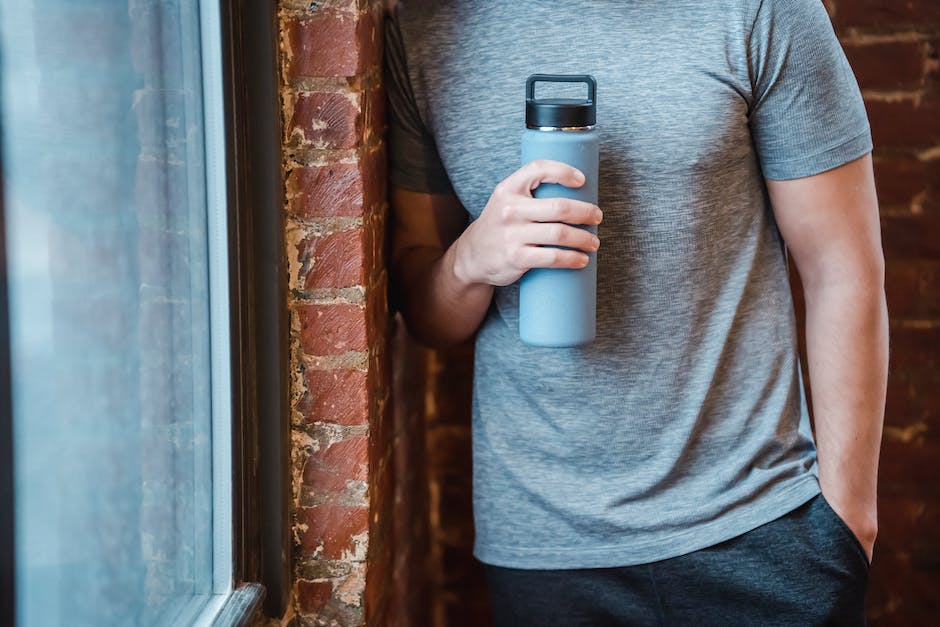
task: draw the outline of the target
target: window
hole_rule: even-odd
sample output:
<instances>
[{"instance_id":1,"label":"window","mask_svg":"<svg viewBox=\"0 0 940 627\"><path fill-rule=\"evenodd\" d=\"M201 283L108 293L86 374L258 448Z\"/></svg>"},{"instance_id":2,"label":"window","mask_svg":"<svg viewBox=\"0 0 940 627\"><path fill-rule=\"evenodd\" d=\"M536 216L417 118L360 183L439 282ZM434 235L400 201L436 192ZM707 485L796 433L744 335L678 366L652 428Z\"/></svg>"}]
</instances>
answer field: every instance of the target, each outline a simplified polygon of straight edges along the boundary
<instances>
[{"instance_id":1,"label":"window","mask_svg":"<svg viewBox=\"0 0 940 627\"><path fill-rule=\"evenodd\" d=\"M9 317L12 412L13 525L16 623L22 625L151 625L196 623L212 619L232 591L232 392L227 189L220 10L214 2L166 0L45 0L19 0L0 7L0 79L3 177L2 182Z\"/></svg>"}]
</instances>

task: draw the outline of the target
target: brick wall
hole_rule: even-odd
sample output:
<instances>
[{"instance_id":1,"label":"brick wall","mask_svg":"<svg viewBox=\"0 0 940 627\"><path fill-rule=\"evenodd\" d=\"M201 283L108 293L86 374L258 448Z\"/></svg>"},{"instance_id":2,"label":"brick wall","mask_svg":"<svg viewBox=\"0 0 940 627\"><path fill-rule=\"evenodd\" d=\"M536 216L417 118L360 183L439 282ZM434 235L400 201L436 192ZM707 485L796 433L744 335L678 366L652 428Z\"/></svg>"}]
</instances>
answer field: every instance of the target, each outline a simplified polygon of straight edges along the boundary
<instances>
[{"instance_id":1,"label":"brick wall","mask_svg":"<svg viewBox=\"0 0 940 627\"><path fill-rule=\"evenodd\" d=\"M873 625L906 625L935 623L940 615L940 598L936 593L940 580L940 496L935 477L940 468L940 264L940 12L940 4L934 0L835 0L830 7L833 19L862 88L873 129L875 170L881 208L892 347L885 431L880 472L880 534L873 567L869 600L869 616Z\"/></svg>"},{"instance_id":2,"label":"brick wall","mask_svg":"<svg viewBox=\"0 0 940 627\"><path fill-rule=\"evenodd\" d=\"M382 1L365 0L325 0L319 2L280 0L282 97L285 137L284 172L286 188L292 359L292 452L294 560L294 596L287 620L295 624L384 624L391 611L393 475L388 352L387 282L383 259L386 220L383 134L384 98L380 83Z\"/></svg>"},{"instance_id":3,"label":"brick wall","mask_svg":"<svg viewBox=\"0 0 940 627\"><path fill-rule=\"evenodd\" d=\"M471 438L470 432L473 359L473 344L469 343L444 351L431 350L418 346L402 333L396 340L396 352L408 354L408 364L396 363L396 368L406 364L410 369L408 375L397 375L395 393L397 406L405 406L410 413L418 417L412 422L424 432L426 455L422 460L426 475L427 523L429 528L428 579L427 583L428 607L427 625L438 627L453 626L484 627L489 624L489 606L481 567L472 555L473 544Z\"/></svg>"}]
</instances>

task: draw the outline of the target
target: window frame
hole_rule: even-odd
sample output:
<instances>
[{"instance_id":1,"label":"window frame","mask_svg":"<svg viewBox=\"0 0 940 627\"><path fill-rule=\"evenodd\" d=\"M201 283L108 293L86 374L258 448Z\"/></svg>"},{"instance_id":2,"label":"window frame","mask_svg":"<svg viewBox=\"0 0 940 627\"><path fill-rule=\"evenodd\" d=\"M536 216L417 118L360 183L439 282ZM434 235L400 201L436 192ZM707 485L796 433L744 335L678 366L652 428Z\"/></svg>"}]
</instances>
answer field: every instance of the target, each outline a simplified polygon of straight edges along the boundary
<instances>
[{"instance_id":1,"label":"window frame","mask_svg":"<svg viewBox=\"0 0 940 627\"><path fill-rule=\"evenodd\" d=\"M214 560L230 558L230 590L222 591L214 570L216 602L210 600L201 618L216 625L249 625L259 611L276 618L285 613L290 590L290 559L289 384L286 367L290 354L286 303L287 283L284 236L281 130L277 56L278 26L276 4L246 0L209 0L202 15L204 92L209 71L221 72L221 111L208 111L213 104L206 93L206 120L222 114L220 145L224 145L222 183L226 205L228 319L231 439L230 462L231 513L219 521L231 525L231 546L213 548ZM15 624L15 563L11 364L8 307L3 171L0 161L0 624ZM207 29L216 28L210 42ZM207 151L214 148L206 138Z\"/></svg>"},{"instance_id":2,"label":"window frame","mask_svg":"<svg viewBox=\"0 0 940 627\"><path fill-rule=\"evenodd\" d=\"M6 253L5 214L4 204L5 198L3 182L3 161L0 153L0 625L15 625L15 560L13 470L14 465L13 450L11 353L7 282L8 268ZM0 128L0 146L2 146L2 128Z\"/></svg>"},{"instance_id":3,"label":"window frame","mask_svg":"<svg viewBox=\"0 0 940 627\"><path fill-rule=\"evenodd\" d=\"M262 594L264 615L280 618L286 610L290 591L291 546L288 509L290 501L289 381L286 368L289 361L289 338L281 139L282 135L277 54L279 35L276 3L247 0L220 0L229 230L232 399L232 474L233 572L236 592L220 616L233 617L229 610L242 606L245 619L258 608Z\"/></svg>"}]
</instances>

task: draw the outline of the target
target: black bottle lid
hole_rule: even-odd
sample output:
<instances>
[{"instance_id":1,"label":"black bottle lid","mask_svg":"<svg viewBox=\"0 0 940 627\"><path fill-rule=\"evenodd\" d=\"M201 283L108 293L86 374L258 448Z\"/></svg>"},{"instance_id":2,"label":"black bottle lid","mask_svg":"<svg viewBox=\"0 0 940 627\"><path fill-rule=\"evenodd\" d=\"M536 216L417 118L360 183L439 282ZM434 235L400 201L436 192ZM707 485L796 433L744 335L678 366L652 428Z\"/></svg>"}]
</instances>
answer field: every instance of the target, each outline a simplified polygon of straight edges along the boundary
<instances>
[{"instance_id":1,"label":"black bottle lid","mask_svg":"<svg viewBox=\"0 0 940 627\"><path fill-rule=\"evenodd\" d=\"M526 81L526 125L531 128L546 127L558 128L595 126L596 122L596 79L589 75L572 75L532 74ZM588 99L566 98L555 98L535 99L535 84L538 82L586 83L588 87Z\"/></svg>"}]
</instances>

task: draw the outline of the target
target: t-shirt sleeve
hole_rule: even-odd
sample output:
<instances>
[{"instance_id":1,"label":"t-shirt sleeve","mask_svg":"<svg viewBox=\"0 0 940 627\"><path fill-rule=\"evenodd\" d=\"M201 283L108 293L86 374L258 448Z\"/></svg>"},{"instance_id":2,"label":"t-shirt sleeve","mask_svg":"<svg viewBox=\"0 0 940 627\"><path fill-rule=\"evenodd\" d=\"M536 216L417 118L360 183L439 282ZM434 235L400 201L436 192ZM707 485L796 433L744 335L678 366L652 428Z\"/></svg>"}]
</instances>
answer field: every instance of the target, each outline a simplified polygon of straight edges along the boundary
<instances>
[{"instance_id":1,"label":"t-shirt sleeve","mask_svg":"<svg viewBox=\"0 0 940 627\"><path fill-rule=\"evenodd\" d=\"M769 179L783 180L810 176L840 166L872 151L871 135L865 108L858 85L821 0L762 0L758 6L749 42L749 67L753 96L749 116L751 132L764 176Z\"/></svg>"},{"instance_id":2,"label":"t-shirt sleeve","mask_svg":"<svg viewBox=\"0 0 940 627\"><path fill-rule=\"evenodd\" d=\"M436 147L434 140L421 119L410 81L403 42L396 11L394 10L385 18L384 31L385 38L384 79L388 103L387 116L387 134L389 177L392 184L417 192L440 194L454 194L453 189Z\"/></svg>"}]
</instances>

